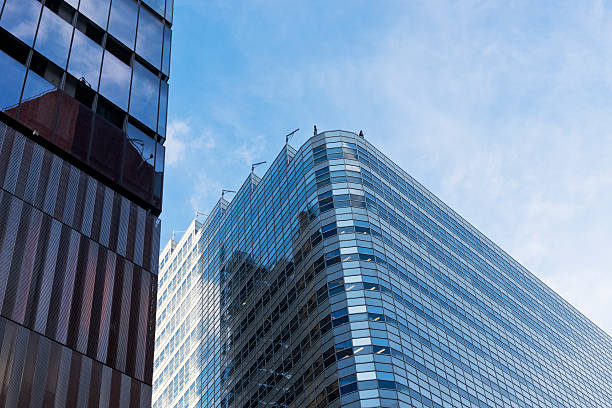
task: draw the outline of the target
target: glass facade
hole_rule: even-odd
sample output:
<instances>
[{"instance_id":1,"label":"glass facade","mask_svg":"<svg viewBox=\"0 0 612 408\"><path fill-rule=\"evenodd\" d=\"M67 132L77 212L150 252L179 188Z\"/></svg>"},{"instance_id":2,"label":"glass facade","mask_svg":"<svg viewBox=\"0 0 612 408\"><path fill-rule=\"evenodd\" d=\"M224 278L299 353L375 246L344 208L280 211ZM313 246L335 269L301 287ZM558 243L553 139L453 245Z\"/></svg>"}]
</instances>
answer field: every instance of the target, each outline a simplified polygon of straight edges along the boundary
<instances>
[{"instance_id":1,"label":"glass facade","mask_svg":"<svg viewBox=\"0 0 612 408\"><path fill-rule=\"evenodd\" d=\"M151 401L160 222L157 218L161 211L173 0L0 0L0 407L43 406L70 407L150 407Z\"/></svg>"},{"instance_id":2,"label":"glass facade","mask_svg":"<svg viewBox=\"0 0 612 408\"><path fill-rule=\"evenodd\" d=\"M471 407L612 407L612 339L360 136L338 130L314 136L297 151L287 145L261 180L252 173L230 203L222 199L202 224L195 220L179 242L171 241L161 253L153 389L153 407Z\"/></svg>"},{"instance_id":3,"label":"glass facade","mask_svg":"<svg viewBox=\"0 0 612 408\"><path fill-rule=\"evenodd\" d=\"M0 70L5 74L1 80L0 111L12 117L115 183L157 213L161 211L163 169L163 143L165 139L169 70L171 47L172 0L70 0L0 0ZM146 183L135 190L129 187L144 180L133 180L132 168L148 173ZM162 152L150 159L142 157L140 145L160 144L152 150ZM100 155L114 158L118 169L107 170L99 165ZM136 140L127 133L130 127L139 127L141 138ZM109 133L112 143L98 140L101 135Z\"/></svg>"}]
</instances>

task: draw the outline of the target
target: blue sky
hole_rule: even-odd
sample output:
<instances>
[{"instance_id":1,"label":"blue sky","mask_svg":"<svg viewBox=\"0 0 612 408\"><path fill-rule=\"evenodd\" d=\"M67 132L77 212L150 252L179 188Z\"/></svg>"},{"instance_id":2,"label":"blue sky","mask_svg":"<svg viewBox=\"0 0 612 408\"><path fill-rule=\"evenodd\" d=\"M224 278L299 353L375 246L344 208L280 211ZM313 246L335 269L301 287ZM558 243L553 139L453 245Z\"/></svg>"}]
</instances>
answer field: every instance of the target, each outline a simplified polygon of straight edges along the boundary
<instances>
[{"instance_id":1,"label":"blue sky","mask_svg":"<svg viewBox=\"0 0 612 408\"><path fill-rule=\"evenodd\" d=\"M297 148L311 133L313 128L363 130L365 137L606 331L612 333L612 139L612 6L602 1L334 1L280 2L175 0L175 9L162 238L165 244L173 229L182 230L192 220L196 210L207 212L218 199L222 188L235 189L247 178L251 161L272 160L284 144L284 135L296 128L302 129L291 142Z\"/></svg>"}]
</instances>

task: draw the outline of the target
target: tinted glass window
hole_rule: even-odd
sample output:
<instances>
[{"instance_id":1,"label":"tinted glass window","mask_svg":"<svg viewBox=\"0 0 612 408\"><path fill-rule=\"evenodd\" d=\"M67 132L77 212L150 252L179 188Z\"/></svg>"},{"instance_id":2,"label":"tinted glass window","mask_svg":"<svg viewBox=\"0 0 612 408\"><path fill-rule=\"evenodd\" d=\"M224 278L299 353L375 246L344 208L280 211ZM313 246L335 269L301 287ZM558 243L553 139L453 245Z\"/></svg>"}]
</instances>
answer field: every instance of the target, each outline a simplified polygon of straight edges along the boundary
<instances>
[{"instance_id":1,"label":"tinted glass window","mask_svg":"<svg viewBox=\"0 0 612 408\"><path fill-rule=\"evenodd\" d=\"M0 92L0 110L5 111L16 108L19 101L25 74L25 67L21 64L4 53L5 52L0 51L0 72L2 73L0 76L0 88L3 92Z\"/></svg>"},{"instance_id":2,"label":"tinted glass window","mask_svg":"<svg viewBox=\"0 0 612 408\"><path fill-rule=\"evenodd\" d=\"M38 21L40 14L41 4L34 0L7 0L0 21L0 25L5 28L14 35L29 45L32 45Z\"/></svg>"},{"instance_id":3,"label":"tinted glass window","mask_svg":"<svg viewBox=\"0 0 612 408\"><path fill-rule=\"evenodd\" d=\"M110 0L81 0L80 2L79 11L87 17L103 28L106 28L107 24L108 14L109 10Z\"/></svg>"},{"instance_id":4,"label":"tinted glass window","mask_svg":"<svg viewBox=\"0 0 612 408\"><path fill-rule=\"evenodd\" d=\"M133 82L130 103L130 113L150 128L154 130L156 129L159 88L159 78L143 66L136 62L134 69Z\"/></svg>"},{"instance_id":5,"label":"tinted glass window","mask_svg":"<svg viewBox=\"0 0 612 408\"><path fill-rule=\"evenodd\" d=\"M97 90L102 56L102 48L97 44L79 31L75 30L71 54L68 67L68 71L78 79L82 78L95 90Z\"/></svg>"},{"instance_id":6,"label":"tinted glass window","mask_svg":"<svg viewBox=\"0 0 612 408\"><path fill-rule=\"evenodd\" d=\"M136 52L156 67L159 68L161 64L162 47L163 37L163 26L162 21L157 18L150 12L144 8L141 9L139 17L137 41Z\"/></svg>"},{"instance_id":7,"label":"tinted glass window","mask_svg":"<svg viewBox=\"0 0 612 408\"><path fill-rule=\"evenodd\" d=\"M168 76L170 65L171 47L171 43L172 31L168 27L164 25L164 44L163 55L162 72Z\"/></svg>"},{"instance_id":8,"label":"tinted glass window","mask_svg":"<svg viewBox=\"0 0 612 408\"><path fill-rule=\"evenodd\" d=\"M35 48L52 61L61 67L65 68L73 29L72 26L58 16L49 9L45 7L43 11L36 43Z\"/></svg>"},{"instance_id":9,"label":"tinted glass window","mask_svg":"<svg viewBox=\"0 0 612 408\"><path fill-rule=\"evenodd\" d=\"M51 140L55 124L59 99L59 92L56 87L41 77L30 70L27 75L26 81L18 116L19 120L38 133L47 139Z\"/></svg>"},{"instance_id":10,"label":"tinted glass window","mask_svg":"<svg viewBox=\"0 0 612 408\"><path fill-rule=\"evenodd\" d=\"M162 80L160 88L159 115L158 120L158 133L163 137L165 137L166 129L166 119L168 99L168 83Z\"/></svg>"},{"instance_id":11,"label":"tinted glass window","mask_svg":"<svg viewBox=\"0 0 612 408\"><path fill-rule=\"evenodd\" d=\"M113 0L110 16L109 28L109 32L132 50L134 47L136 31L136 26L138 15L138 7L136 2L132 0Z\"/></svg>"},{"instance_id":12,"label":"tinted glass window","mask_svg":"<svg viewBox=\"0 0 612 408\"><path fill-rule=\"evenodd\" d=\"M165 0L145 0L145 3L149 5L152 9L159 13L162 17L164 14L165 4Z\"/></svg>"},{"instance_id":13,"label":"tinted glass window","mask_svg":"<svg viewBox=\"0 0 612 408\"><path fill-rule=\"evenodd\" d=\"M107 51L105 51L100 87L100 93L108 99L126 111L128 106L131 71L130 67L125 64Z\"/></svg>"},{"instance_id":14,"label":"tinted glass window","mask_svg":"<svg viewBox=\"0 0 612 408\"><path fill-rule=\"evenodd\" d=\"M65 0L67 3L71 5L76 9L78 8L78 5L79 1L77 0Z\"/></svg>"}]
</instances>

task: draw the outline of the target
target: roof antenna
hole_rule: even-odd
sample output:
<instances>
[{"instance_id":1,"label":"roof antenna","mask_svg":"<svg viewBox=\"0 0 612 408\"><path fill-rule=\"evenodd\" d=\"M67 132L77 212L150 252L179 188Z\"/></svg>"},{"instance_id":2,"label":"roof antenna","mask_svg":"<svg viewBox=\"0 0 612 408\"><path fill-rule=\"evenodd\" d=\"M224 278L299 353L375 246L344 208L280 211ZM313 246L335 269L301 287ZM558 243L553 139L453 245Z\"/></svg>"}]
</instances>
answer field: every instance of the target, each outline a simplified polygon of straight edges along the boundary
<instances>
[{"instance_id":1,"label":"roof antenna","mask_svg":"<svg viewBox=\"0 0 612 408\"><path fill-rule=\"evenodd\" d=\"M359 135L360 137L364 138L364 134L362 130L360 130Z\"/></svg>"},{"instance_id":2,"label":"roof antenna","mask_svg":"<svg viewBox=\"0 0 612 408\"><path fill-rule=\"evenodd\" d=\"M318 132L317 130L317 126L315 124L314 127L314 136L317 136Z\"/></svg>"},{"instance_id":3,"label":"roof antenna","mask_svg":"<svg viewBox=\"0 0 612 408\"><path fill-rule=\"evenodd\" d=\"M223 189L222 188L221 197L223 200L224 198L224 194L227 193L235 193L237 192L233 190Z\"/></svg>"},{"instance_id":4,"label":"roof antenna","mask_svg":"<svg viewBox=\"0 0 612 408\"><path fill-rule=\"evenodd\" d=\"M296 132L300 130L298 127L297 129L296 129L285 136L286 140L286 144L288 144L290 139Z\"/></svg>"},{"instance_id":5,"label":"roof antenna","mask_svg":"<svg viewBox=\"0 0 612 408\"><path fill-rule=\"evenodd\" d=\"M253 173L256 167L262 164L268 163L265 161L260 161L262 162L253 163L251 168L251 172Z\"/></svg>"}]
</instances>

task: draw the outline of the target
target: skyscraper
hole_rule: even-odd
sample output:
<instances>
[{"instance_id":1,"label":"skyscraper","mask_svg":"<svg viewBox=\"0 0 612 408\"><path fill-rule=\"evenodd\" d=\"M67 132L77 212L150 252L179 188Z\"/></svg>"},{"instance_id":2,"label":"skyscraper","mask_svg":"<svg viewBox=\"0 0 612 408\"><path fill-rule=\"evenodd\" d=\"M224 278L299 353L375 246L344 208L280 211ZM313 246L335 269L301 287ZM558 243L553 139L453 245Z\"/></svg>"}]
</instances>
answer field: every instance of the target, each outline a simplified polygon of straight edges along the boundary
<instances>
[{"instance_id":1,"label":"skyscraper","mask_svg":"<svg viewBox=\"0 0 612 408\"><path fill-rule=\"evenodd\" d=\"M261 180L252 173L230 203L222 199L203 222L194 221L180 241L171 241L161 253L154 380L154 407L437 407L612 407L612 339L360 136L350 132L336 131L315 135L297 151L286 145Z\"/></svg>"},{"instance_id":2,"label":"skyscraper","mask_svg":"<svg viewBox=\"0 0 612 408\"><path fill-rule=\"evenodd\" d=\"M159 243L159 215L161 208L173 0L0 0L0 406L89 406L120 407L150 406Z\"/></svg>"}]
</instances>

